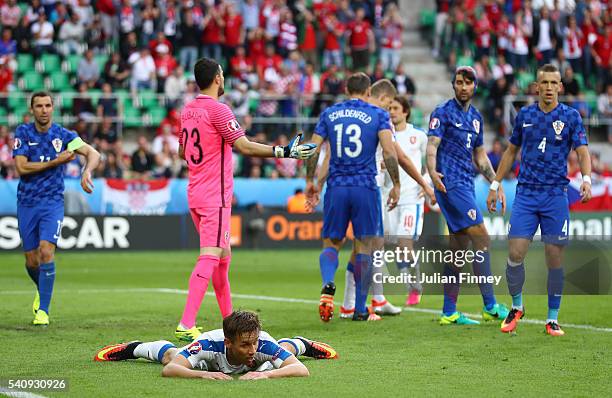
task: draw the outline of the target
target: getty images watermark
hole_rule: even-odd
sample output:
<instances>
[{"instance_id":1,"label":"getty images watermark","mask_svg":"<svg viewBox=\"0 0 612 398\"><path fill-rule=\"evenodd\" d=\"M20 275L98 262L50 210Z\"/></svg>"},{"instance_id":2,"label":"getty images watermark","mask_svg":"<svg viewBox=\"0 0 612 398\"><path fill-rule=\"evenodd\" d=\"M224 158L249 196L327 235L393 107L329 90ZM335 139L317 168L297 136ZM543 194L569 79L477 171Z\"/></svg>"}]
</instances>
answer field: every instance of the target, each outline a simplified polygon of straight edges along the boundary
<instances>
[{"instance_id":1,"label":"getty images watermark","mask_svg":"<svg viewBox=\"0 0 612 398\"><path fill-rule=\"evenodd\" d=\"M498 286L502 280L502 275L476 275L472 273L460 271L466 265L475 262L483 262L485 258L485 252L481 250L453 250L427 249L423 247L419 249L412 249L397 247L393 250L375 250L372 254L372 263L375 269L371 279L376 283L391 284L443 284L447 283L472 284L490 283ZM404 273L397 275L384 274L382 270L388 264L394 262L398 264L408 264L408 267L414 268L414 264L453 264L459 271L456 275L445 275L441 272L424 272L423 268L418 274Z\"/></svg>"},{"instance_id":2,"label":"getty images watermark","mask_svg":"<svg viewBox=\"0 0 612 398\"><path fill-rule=\"evenodd\" d=\"M508 243L505 236L492 236L486 252L473 248L469 243L444 235L425 235L411 245L405 244L406 236L385 236L385 247L371 252L372 266L369 272L362 274L376 285L384 285L384 295L404 295L407 291L416 290L421 291L425 294L441 294L446 284L460 284L462 295L481 295L480 288L483 283L492 284L498 292L507 292L506 270L508 255ZM564 294L581 295L612 295L612 235L589 235L587 236L572 236L568 245L564 251L563 268L565 276ZM524 294L547 294L548 269L544 242L537 238L532 241L525 262L525 283L523 289ZM483 275L484 268L489 268L488 276ZM474 263L480 265L474 273Z\"/></svg>"}]
</instances>

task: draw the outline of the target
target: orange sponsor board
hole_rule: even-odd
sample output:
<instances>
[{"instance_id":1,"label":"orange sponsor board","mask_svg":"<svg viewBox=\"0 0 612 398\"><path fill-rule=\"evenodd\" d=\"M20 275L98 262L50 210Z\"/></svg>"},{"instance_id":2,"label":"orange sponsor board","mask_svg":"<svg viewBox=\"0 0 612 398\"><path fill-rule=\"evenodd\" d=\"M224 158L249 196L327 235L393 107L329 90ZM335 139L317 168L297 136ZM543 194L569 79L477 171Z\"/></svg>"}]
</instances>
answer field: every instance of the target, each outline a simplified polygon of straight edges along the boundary
<instances>
[{"instance_id":1,"label":"orange sponsor board","mask_svg":"<svg viewBox=\"0 0 612 398\"><path fill-rule=\"evenodd\" d=\"M230 242L230 246L240 246L242 243L242 217L239 215L232 215L230 223L230 235L231 233Z\"/></svg>"},{"instance_id":2,"label":"orange sponsor board","mask_svg":"<svg viewBox=\"0 0 612 398\"><path fill-rule=\"evenodd\" d=\"M307 218L299 219L294 219L294 217L288 217L283 214L276 214L269 217L266 223L266 233L268 238L274 241L281 241L286 240L295 241L293 240L304 241L321 240L321 234L323 226L323 221L318 217L311 216ZM353 238L352 227L350 224L346 235L351 239Z\"/></svg>"}]
</instances>

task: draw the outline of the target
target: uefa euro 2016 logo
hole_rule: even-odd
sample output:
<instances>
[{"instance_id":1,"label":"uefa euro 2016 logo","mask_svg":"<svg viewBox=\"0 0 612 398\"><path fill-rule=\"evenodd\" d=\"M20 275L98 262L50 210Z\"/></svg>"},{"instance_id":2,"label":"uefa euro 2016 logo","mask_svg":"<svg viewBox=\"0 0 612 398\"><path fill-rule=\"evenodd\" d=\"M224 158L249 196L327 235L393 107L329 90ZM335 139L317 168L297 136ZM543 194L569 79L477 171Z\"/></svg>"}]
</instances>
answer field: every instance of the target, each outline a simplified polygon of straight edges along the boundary
<instances>
[{"instance_id":1,"label":"uefa euro 2016 logo","mask_svg":"<svg viewBox=\"0 0 612 398\"><path fill-rule=\"evenodd\" d=\"M200 343L196 341L197 342L192 343L187 349L187 350L191 355L195 355L199 353L201 351L202 347Z\"/></svg>"}]
</instances>

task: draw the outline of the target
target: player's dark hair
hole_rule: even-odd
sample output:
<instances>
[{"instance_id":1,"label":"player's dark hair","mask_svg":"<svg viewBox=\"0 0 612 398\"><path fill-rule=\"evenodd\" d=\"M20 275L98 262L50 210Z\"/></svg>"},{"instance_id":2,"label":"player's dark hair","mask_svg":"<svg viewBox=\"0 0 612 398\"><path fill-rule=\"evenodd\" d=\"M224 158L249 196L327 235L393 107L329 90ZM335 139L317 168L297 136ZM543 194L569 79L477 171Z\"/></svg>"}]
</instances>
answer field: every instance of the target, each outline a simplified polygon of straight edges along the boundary
<instances>
[{"instance_id":1,"label":"player's dark hair","mask_svg":"<svg viewBox=\"0 0 612 398\"><path fill-rule=\"evenodd\" d=\"M371 89L371 96L377 98L385 95L389 97L394 97L398 94L396 89L392 82L388 79L381 79L372 84Z\"/></svg>"},{"instance_id":2,"label":"player's dark hair","mask_svg":"<svg viewBox=\"0 0 612 398\"><path fill-rule=\"evenodd\" d=\"M248 311L233 311L230 315L223 319L223 328L224 336L230 340L235 341L237 337L243 334L258 333L261 331L261 324L256 313Z\"/></svg>"},{"instance_id":3,"label":"player's dark hair","mask_svg":"<svg viewBox=\"0 0 612 398\"><path fill-rule=\"evenodd\" d=\"M220 73L220 67L219 63L212 59L208 58L200 58L196 63L194 69L194 74L197 85L202 90L206 89L210 87L216 75Z\"/></svg>"},{"instance_id":4,"label":"player's dark hair","mask_svg":"<svg viewBox=\"0 0 612 398\"><path fill-rule=\"evenodd\" d=\"M52 95L48 92L44 91L38 91L33 93L30 102L30 107L33 108L34 103L34 99L38 97L50 97L52 105L53 103L53 99Z\"/></svg>"},{"instance_id":5,"label":"player's dark hair","mask_svg":"<svg viewBox=\"0 0 612 398\"><path fill-rule=\"evenodd\" d=\"M404 96L403 96L398 95L394 97L394 100L398 102L402 107L402 109L403 113L407 113L406 121L410 119L411 111L411 107L408 98Z\"/></svg>"},{"instance_id":6,"label":"player's dark hair","mask_svg":"<svg viewBox=\"0 0 612 398\"><path fill-rule=\"evenodd\" d=\"M539 68L537 72L538 74L540 73L555 72L560 73L559 69L554 65L552 64L545 64Z\"/></svg>"},{"instance_id":7,"label":"player's dark hair","mask_svg":"<svg viewBox=\"0 0 612 398\"><path fill-rule=\"evenodd\" d=\"M371 83L370 78L365 73L361 72L357 72L349 77L346 84L347 92L350 96L352 94L359 95L365 95L370 87Z\"/></svg>"},{"instance_id":8,"label":"player's dark hair","mask_svg":"<svg viewBox=\"0 0 612 398\"><path fill-rule=\"evenodd\" d=\"M454 84L457 76L460 75L462 76L464 80L467 80L476 84L477 84L477 78L476 71L470 66L459 66L456 70L454 76L453 74L453 78L452 83Z\"/></svg>"}]
</instances>

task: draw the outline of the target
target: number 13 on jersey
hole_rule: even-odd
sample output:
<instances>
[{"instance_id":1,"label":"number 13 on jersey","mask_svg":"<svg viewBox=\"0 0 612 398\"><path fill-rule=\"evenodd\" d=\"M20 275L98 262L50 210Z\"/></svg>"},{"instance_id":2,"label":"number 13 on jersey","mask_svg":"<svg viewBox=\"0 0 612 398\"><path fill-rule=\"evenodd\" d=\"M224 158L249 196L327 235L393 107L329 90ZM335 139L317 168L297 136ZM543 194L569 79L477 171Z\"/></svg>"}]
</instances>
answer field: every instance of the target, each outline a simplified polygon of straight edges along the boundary
<instances>
[{"instance_id":1,"label":"number 13 on jersey","mask_svg":"<svg viewBox=\"0 0 612 398\"><path fill-rule=\"evenodd\" d=\"M344 124L337 124L333 127L336 133L336 147L337 157L340 158L344 155L353 158L357 157L361 154L363 145L360 139L362 134L361 127L357 124L349 124L344 130ZM348 139L348 145L343 146L343 136L346 135Z\"/></svg>"}]
</instances>

